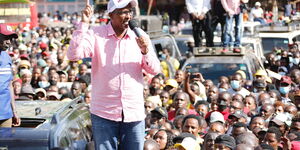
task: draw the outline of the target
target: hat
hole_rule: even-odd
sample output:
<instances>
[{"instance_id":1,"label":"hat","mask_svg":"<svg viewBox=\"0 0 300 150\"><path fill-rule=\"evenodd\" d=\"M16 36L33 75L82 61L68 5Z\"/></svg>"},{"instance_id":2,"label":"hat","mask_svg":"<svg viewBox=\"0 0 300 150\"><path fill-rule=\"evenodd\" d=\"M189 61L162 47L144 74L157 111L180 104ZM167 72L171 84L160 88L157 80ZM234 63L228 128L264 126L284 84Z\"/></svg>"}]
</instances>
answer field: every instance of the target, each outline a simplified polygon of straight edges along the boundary
<instances>
[{"instance_id":1,"label":"hat","mask_svg":"<svg viewBox=\"0 0 300 150\"><path fill-rule=\"evenodd\" d=\"M168 79L165 84L167 86L168 85L174 88L178 88L178 84L176 80L174 79Z\"/></svg>"},{"instance_id":2,"label":"hat","mask_svg":"<svg viewBox=\"0 0 300 150\"><path fill-rule=\"evenodd\" d=\"M51 55L47 52L45 51L41 53L43 56L49 56Z\"/></svg>"},{"instance_id":3,"label":"hat","mask_svg":"<svg viewBox=\"0 0 300 150\"><path fill-rule=\"evenodd\" d=\"M256 6L261 6L261 3L260 2L256 2L255 5Z\"/></svg>"},{"instance_id":4,"label":"hat","mask_svg":"<svg viewBox=\"0 0 300 150\"><path fill-rule=\"evenodd\" d=\"M5 24L1 23L0 26L0 34L4 35L9 36L10 40L12 38L18 38L18 35L14 32L12 30L11 26L9 26Z\"/></svg>"},{"instance_id":5,"label":"hat","mask_svg":"<svg viewBox=\"0 0 300 150\"><path fill-rule=\"evenodd\" d=\"M189 137L190 137L196 140L196 136L190 133L186 132L183 132L181 133L177 136L173 138L173 143L181 143L182 142L184 138Z\"/></svg>"},{"instance_id":6,"label":"hat","mask_svg":"<svg viewBox=\"0 0 300 150\"><path fill-rule=\"evenodd\" d=\"M29 60L29 58L28 54L22 54L21 56L20 54L20 59L23 60Z\"/></svg>"},{"instance_id":7,"label":"hat","mask_svg":"<svg viewBox=\"0 0 300 150\"><path fill-rule=\"evenodd\" d=\"M137 2L138 4L137 0L110 0L107 5L107 9L108 13L110 13L114 11L116 9L123 8L125 7L130 3L132 7L133 7L137 6Z\"/></svg>"},{"instance_id":8,"label":"hat","mask_svg":"<svg viewBox=\"0 0 300 150\"><path fill-rule=\"evenodd\" d=\"M285 113L278 113L271 121L280 126L286 124L287 126L291 126L292 118L289 114Z\"/></svg>"},{"instance_id":9,"label":"hat","mask_svg":"<svg viewBox=\"0 0 300 150\"><path fill-rule=\"evenodd\" d=\"M27 60L21 60L19 64L19 66L18 68L26 67L24 68L29 69L31 66L30 62Z\"/></svg>"},{"instance_id":10,"label":"hat","mask_svg":"<svg viewBox=\"0 0 300 150\"><path fill-rule=\"evenodd\" d=\"M31 75L32 75L31 71L28 69L21 69L20 74L19 72L20 76L21 77L26 74Z\"/></svg>"},{"instance_id":11,"label":"hat","mask_svg":"<svg viewBox=\"0 0 300 150\"><path fill-rule=\"evenodd\" d=\"M58 92L51 91L47 93L47 96L48 98L52 96L56 98L58 100L60 100L61 97L58 93Z\"/></svg>"},{"instance_id":12,"label":"hat","mask_svg":"<svg viewBox=\"0 0 300 150\"><path fill-rule=\"evenodd\" d=\"M200 150L200 146L198 142L197 144L197 141L194 139L190 137L186 137L186 139L185 137L181 143L178 143L173 146L176 148L182 147L186 150Z\"/></svg>"},{"instance_id":13,"label":"hat","mask_svg":"<svg viewBox=\"0 0 300 150\"><path fill-rule=\"evenodd\" d=\"M168 119L168 115L167 110L163 107L157 106L159 107L156 107L153 111L152 109L151 114L153 112L157 112L164 117Z\"/></svg>"},{"instance_id":14,"label":"hat","mask_svg":"<svg viewBox=\"0 0 300 150\"><path fill-rule=\"evenodd\" d=\"M42 43L39 44L39 46L41 49L45 49L49 46L47 44L42 42Z\"/></svg>"},{"instance_id":15,"label":"hat","mask_svg":"<svg viewBox=\"0 0 300 150\"><path fill-rule=\"evenodd\" d=\"M27 50L27 46L23 44L20 44L18 47L19 50L22 51L26 51Z\"/></svg>"},{"instance_id":16,"label":"hat","mask_svg":"<svg viewBox=\"0 0 300 150\"><path fill-rule=\"evenodd\" d=\"M243 70L239 70L235 72L241 75L243 79L246 79L246 74Z\"/></svg>"},{"instance_id":17,"label":"hat","mask_svg":"<svg viewBox=\"0 0 300 150\"><path fill-rule=\"evenodd\" d=\"M42 88L38 88L36 89L35 90L35 94L40 93L38 92L42 92L44 95L45 98L47 95L46 90Z\"/></svg>"},{"instance_id":18,"label":"hat","mask_svg":"<svg viewBox=\"0 0 300 150\"><path fill-rule=\"evenodd\" d=\"M257 70L257 72L253 75L256 76L267 76L267 72L264 70L261 69Z\"/></svg>"},{"instance_id":19,"label":"hat","mask_svg":"<svg viewBox=\"0 0 300 150\"><path fill-rule=\"evenodd\" d=\"M155 95L157 96L148 96L145 101L149 101L153 103L154 104L156 105L154 106L162 106L162 102L159 95Z\"/></svg>"},{"instance_id":20,"label":"hat","mask_svg":"<svg viewBox=\"0 0 300 150\"><path fill-rule=\"evenodd\" d=\"M231 136L224 134L222 135L220 135L216 138L215 143L220 144L222 144L229 148L233 150L235 147L236 146L235 139Z\"/></svg>"},{"instance_id":21,"label":"hat","mask_svg":"<svg viewBox=\"0 0 300 150\"><path fill-rule=\"evenodd\" d=\"M282 76L281 81L280 79L280 83L286 83L290 85L292 82L290 77L288 76Z\"/></svg>"},{"instance_id":22,"label":"hat","mask_svg":"<svg viewBox=\"0 0 300 150\"><path fill-rule=\"evenodd\" d=\"M47 65L46 61L43 59L39 59L37 62L38 66L42 67L46 67Z\"/></svg>"},{"instance_id":23,"label":"hat","mask_svg":"<svg viewBox=\"0 0 300 150\"><path fill-rule=\"evenodd\" d=\"M216 111L215 111L211 113L210 118L210 123L217 122L218 121L222 123L225 123L224 117L220 112Z\"/></svg>"},{"instance_id":24,"label":"hat","mask_svg":"<svg viewBox=\"0 0 300 150\"><path fill-rule=\"evenodd\" d=\"M9 56L14 57L15 53L13 52L8 52Z\"/></svg>"},{"instance_id":25,"label":"hat","mask_svg":"<svg viewBox=\"0 0 300 150\"><path fill-rule=\"evenodd\" d=\"M247 115L242 111L235 111L234 113L229 115L229 119L232 119L230 118L235 117L239 119L239 118L243 118L247 119Z\"/></svg>"}]
</instances>

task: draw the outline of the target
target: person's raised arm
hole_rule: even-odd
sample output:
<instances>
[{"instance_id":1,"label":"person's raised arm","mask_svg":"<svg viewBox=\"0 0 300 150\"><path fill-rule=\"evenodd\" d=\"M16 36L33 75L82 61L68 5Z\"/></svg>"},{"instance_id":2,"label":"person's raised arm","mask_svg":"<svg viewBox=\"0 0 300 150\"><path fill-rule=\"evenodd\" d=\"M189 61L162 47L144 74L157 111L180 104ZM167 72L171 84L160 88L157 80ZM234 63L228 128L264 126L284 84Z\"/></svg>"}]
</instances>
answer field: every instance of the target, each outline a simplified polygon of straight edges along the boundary
<instances>
[{"instance_id":1,"label":"person's raised arm","mask_svg":"<svg viewBox=\"0 0 300 150\"><path fill-rule=\"evenodd\" d=\"M70 46L67 53L68 58L73 61L79 60L86 57L93 57L95 39L93 30L89 30L89 23L91 18L93 14L93 9L89 4L89 0L86 0L86 7L82 10L81 15L81 22L77 27L72 36L72 39L70 43Z\"/></svg>"},{"instance_id":2,"label":"person's raised arm","mask_svg":"<svg viewBox=\"0 0 300 150\"><path fill-rule=\"evenodd\" d=\"M12 82L10 82L10 88L11 102L11 106L13 114L12 121L12 125L15 126L20 126L21 122L20 118L18 117L15 105L14 91L13 89Z\"/></svg>"},{"instance_id":3,"label":"person's raised arm","mask_svg":"<svg viewBox=\"0 0 300 150\"><path fill-rule=\"evenodd\" d=\"M184 90L190 97L191 104L194 104L195 103L196 95L191 89L190 84L190 75L192 75L188 72L186 72L186 74L184 82Z\"/></svg>"}]
</instances>

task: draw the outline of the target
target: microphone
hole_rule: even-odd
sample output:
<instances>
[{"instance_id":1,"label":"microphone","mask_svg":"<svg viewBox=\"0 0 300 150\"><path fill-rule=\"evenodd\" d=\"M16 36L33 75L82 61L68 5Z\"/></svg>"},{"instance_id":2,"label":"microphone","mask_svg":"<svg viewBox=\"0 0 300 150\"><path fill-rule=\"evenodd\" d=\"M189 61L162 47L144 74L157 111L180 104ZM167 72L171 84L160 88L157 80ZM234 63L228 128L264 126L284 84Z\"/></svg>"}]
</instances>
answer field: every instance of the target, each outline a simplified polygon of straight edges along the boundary
<instances>
[{"instance_id":1,"label":"microphone","mask_svg":"<svg viewBox=\"0 0 300 150\"><path fill-rule=\"evenodd\" d=\"M134 20L130 20L129 22L129 26L131 30L133 30L137 37L141 37L142 35L138 26L137 22Z\"/></svg>"}]
</instances>

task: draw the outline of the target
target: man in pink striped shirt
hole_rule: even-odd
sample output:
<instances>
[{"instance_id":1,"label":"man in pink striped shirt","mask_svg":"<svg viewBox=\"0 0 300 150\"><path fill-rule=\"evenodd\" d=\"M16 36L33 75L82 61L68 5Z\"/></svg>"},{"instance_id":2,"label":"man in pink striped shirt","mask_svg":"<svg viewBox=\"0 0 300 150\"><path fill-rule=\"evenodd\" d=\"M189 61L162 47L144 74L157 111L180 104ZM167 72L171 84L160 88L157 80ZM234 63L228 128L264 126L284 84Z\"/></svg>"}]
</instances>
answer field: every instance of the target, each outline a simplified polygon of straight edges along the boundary
<instances>
[{"instance_id":1,"label":"man in pink striped shirt","mask_svg":"<svg viewBox=\"0 0 300 150\"><path fill-rule=\"evenodd\" d=\"M160 63L151 45L148 35L142 31L142 37L137 37L133 31L128 27L128 23L132 18L132 10L137 4L137 0L110 0L107 7L111 21L107 25L91 28L89 30L89 22L93 12L92 8L88 3L82 12L82 20L74 33L67 55L70 60L78 60L87 57L92 57L92 75L91 73L92 94L91 107L93 131L96 149L130 149L134 150L143 149L144 125L144 121L145 115L144 111L143 88L143 82L142 69L152 74L156 74L160 72Z\"/></svg>"}]
</instances>

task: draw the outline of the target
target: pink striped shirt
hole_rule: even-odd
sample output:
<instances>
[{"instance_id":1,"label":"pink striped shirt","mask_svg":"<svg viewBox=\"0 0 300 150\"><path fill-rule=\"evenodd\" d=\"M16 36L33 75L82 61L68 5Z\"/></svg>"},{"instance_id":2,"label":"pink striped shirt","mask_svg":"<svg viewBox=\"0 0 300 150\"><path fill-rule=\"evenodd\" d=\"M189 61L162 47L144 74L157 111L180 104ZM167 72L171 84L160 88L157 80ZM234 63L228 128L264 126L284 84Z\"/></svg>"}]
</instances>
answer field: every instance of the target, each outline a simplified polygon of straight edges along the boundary
<instances>
[{"instance_id":1,"label":"pink striped shirt","mask_svg":"<svg viewBox=\"0 0 300 150\"><path fill-rule=\"evenodd\" d=\"M92 113L103 118L116 121L122 121L122 110L124 117L124 122L142 121L145 117L144 109L143 86L143 80L142 69L152 74L156 74L160 72L160 63L150 42L149 52L145 55L142 55L139 47L136 41L136 36L133 31L128 28L126 35L122 39L118 39L110 23L106 25L95 27L89 30L89 24L81 23L77 26L77 30L73 34L73 36L67 55L70 60L78 60L87 57L92 57L92 71L91 79L92 89L91 112ZM146 33L142 33L148 37Z\"/></svg>"},{"instance_id":2,"label":"pink striped shirt","mask_svg":"<svg viewBox=\"0 0 300 150\"><path fill-rule=\"evenodd\" d=\"M235 15L240 13L241 12L240 7L241 3L240 0L221 0L222 5L226 12L233 13L233 14L230 15Z\"/></svg>"}]
</instances>

